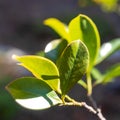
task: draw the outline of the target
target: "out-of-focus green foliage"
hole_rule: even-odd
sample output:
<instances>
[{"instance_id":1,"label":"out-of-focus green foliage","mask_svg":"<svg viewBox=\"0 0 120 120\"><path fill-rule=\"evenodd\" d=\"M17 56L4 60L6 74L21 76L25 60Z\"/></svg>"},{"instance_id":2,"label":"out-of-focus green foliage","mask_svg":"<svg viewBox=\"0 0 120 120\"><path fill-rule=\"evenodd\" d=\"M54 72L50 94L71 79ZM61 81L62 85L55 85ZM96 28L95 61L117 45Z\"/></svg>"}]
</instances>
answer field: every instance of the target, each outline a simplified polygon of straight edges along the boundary
<instances>
[{"instance_id":1,"label":"out-of-focus green foliage","mask_svg":"<svg viewBox=\"0 0 120 120\"><path fill-rule=\"evenodd\" d=\"M119 5L119 0L79 0L79 2L78 2L80 6L84 7L87 6L96 4L100 6L102 10L107 11L117 11L120 6Z\"/></svg>"},{"instance_id":2,"label":"out-of-focus green foliage","mask_svg":"<svg viewBox=\"0 0 120 120\"><path fill-rule=\"evenodd\" d=\"M115 11L117 6L118 0L93 0L93 2L94 2L99 5L100 5L103 10L111 11Z\"/></svg>"},{"instance_id":3,"label":"out-of-focus green foliage","mask_svg":"<svg viewBox=\"0 0 120 120\"><path fill-rule=\"evenodd\" d=\"M10 95L5 89L5 85L8 84L11 79L11 77L10 76L6 76L1 79L0 80L0 119L3 120L13 120L17 113L17 112L19 109L17 105L13 100L13 97L12 99Z\"/></svg>"}]
</instances>

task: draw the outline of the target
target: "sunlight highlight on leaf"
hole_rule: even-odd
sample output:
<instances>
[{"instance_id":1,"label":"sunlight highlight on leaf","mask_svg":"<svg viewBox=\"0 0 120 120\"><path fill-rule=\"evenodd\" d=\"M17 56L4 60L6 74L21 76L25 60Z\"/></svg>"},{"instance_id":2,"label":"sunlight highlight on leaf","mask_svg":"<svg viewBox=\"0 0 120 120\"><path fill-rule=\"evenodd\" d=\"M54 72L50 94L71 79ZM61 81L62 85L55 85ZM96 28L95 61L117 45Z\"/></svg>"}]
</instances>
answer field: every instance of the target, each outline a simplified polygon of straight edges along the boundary
<instances>
[{"instance_id":1,"label":"sunlight highlight on leaf","mask_svg":"<svg viewBox=\"0 0 120 120\"><path fill-rule=\"evenodd\" d=\"M51 89L50 86L43 81L35 78L33 77L22 77L24 78L19 78L12 82L6 87L7 89L11 94L16 101L18 103L22 106L29 109L33 109L35 110L40 109L38 110L42 109L45 109L50 107L61 103L61 100L56 93L56 92Z\"/></svg>"},{"instance_id":2,"label":"sunlight highlight on leaf","mask_svg":"<svg viewBox=\"0 0 120 120\"><path fill-rule=\"evenodd\" d=\"M102 47L100 53L101 56L105 56L112 48L112 45L110 43L107 43L103 46Z\"/></svg>"},{"instance_id":3,"label":"sunlight highlight on leaf","mask_svg":"<svg viewBox=\"0 0 120 120\"><path fill-rule=\"evenodd\" d=\"M41 97L30 98L26 99L16 99L15 101L22 106L28 109L36 110L40 110L49 108L53 105L56 105L62 103L62 102L57 96L54 98L52 98L49 94L53 94L51 95L57 94L53 91L49 93L46 97L41 96Z\"/></svg>"}]
</instances>

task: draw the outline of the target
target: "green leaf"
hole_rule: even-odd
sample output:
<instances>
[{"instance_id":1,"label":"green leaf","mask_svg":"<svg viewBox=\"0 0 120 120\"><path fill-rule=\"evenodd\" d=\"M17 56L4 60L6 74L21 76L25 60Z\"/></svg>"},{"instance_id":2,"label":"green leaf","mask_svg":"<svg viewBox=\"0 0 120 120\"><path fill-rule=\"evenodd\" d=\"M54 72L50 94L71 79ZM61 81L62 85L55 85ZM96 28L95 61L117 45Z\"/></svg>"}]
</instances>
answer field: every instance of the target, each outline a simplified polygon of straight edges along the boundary
<instances>
[{"instance_id":1,"label":"green leaf","mask_svg":"<svg viewBox=\"0 0 120 120\"><path fill-rule=\"evenodd\" d=\"M80 40L76 40L76 41L71 42L65 49L61 55L59 60L58 60L57 64L59 71L60 75L60 79L62 95L65 95L78 81L79 80L80 80L87 70L89 61L89 56L87 48Z\"/></svg>"},{"instance_id":2,"label":"green leaf","mask_svg":"<svg viewBox=\"0 0 120 120\"><path fill-rule=\"evenodd\" d=\"M60 93L60 86L59 73L57 68L55 64L51 61L50 60L43 57L38 56L34 56L30 55L32 56L20 56L22 57L17 56L13 57L18 61L22 63L19 64L24 67L30 71L35 77L41 80L43 80L54 90Z\"/></svg>"},{"instance_id":3,"label":"green leaf","mask_svg":"<svg viewBox=\"0 0 120 120\"><path fill-rule=\"evenodd\" d=\"M96 65L97 64L98 64L103 61L103 60L107 58L113 54L117 51L120 50L120 38L115 38L117 39L114 39L111 41L103 44L100 49L99 55L97 61Z\"/></svg>"},{"instance_id":4,"label":"green leaf","mask_svg":"<svg viewBox=\"0 0 120 120\"><path fill-rule=\"evenodd\" d=\"M88 71L90 72L96 61L96 57L97 58L100 46L100 37L96 26L92 20L88 17L84 15L81 14L79 15L72 20L69 25L69 32L71 39L71 41L79 39L82 40L87 47L89 51L90 55L90 60L89 69Z\"/></svg>"},{"instance_id":5,"label":"green leaf","mask_svg":"<svg viewBox=\"0 0 120 120\"><path fill-rule=\"evenodd\" d=\"M44 24L50 27L54 30L63 38L67 40L69 39L68 27L60 21L58 19L54 18L48 18L50 19L46 19L44 22Z\"/></svg>"},{"instance_id":6,"label":"green leaf","mask_svg":"<svg viewBox=\"0 0 120 120\"><path fill-rule=\"evenodd\" d=\"M118 63L114 65L108 69L101 80L101 83L105 84L109 82L113 82L111 81L116 77L120 76L120 63Z\"/></svg>"},{"instance_id":7,"label":"green leaf","mask_svg":"<svg viewBox=\"0 0 120 120\"><path fill-rule=\"evenodd\" d=\"M60 56L63 51L67 45L67 41L66 40L58 39L56 40L54 40L47 44L47 45L45 49L45 57L51 60L56 63L57 60Z\"/></svg>"},{"instance_id":8,"label":"green leaf","mask_svg":"<svg viewBox=\"0 0 120 120\"><path fill-rule=\"evenodd\" d=\"M91 72L92 75L95 80L95 81L99 81L102 77L103 76L100 71L96 68L94 67Z\"/></svg>"},{"instance_id":9,"label":"green leaf","mask_svg":"<svg viewBox=\"0 0 120 120\"><path fill-rule=\"evenodd\" d=\"M78 83L80 85L86 89L87 89L87 85L83 80L79 80Z\"/></svg>"},{"instance_id":10,"label":"green leaf","mask_svg":"<svg viewBox=\"0 0 120 120\"><path fill-rule=\"evenodd\" d=\"M43 51L39 51L35 54L38 56L45 57L45 52Z\"/></svg>"},{"instance_id":11,"label":"green leaf","mask_svg":"<svg viewBox=\"0 0 120 120\"><path fill-rule=\"evenodd\" d=\"M61 102L60 98L57 95L44 81L34 78L30 77L26 77L24 78L20 78L10 83L7 87L7 89L15 99L17 103L18 103L22 106L26 108L36 110L45 109L50 107L54 105L60 104Z\"/></svg>"}]
</instances>

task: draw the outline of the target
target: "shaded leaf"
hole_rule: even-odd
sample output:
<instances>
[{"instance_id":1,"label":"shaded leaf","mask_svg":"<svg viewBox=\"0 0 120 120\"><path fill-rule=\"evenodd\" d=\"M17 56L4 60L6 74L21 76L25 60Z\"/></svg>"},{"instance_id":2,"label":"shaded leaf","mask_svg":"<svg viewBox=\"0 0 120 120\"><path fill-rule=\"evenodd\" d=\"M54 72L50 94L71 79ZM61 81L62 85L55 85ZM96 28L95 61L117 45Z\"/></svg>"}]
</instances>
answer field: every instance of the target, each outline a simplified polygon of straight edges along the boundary
<instances>
[{"instance_id":1,"label":"shaded leaf","mask_svg":"<svg viewBox=\"0 0 120 120\"><path fill-rule=\"evenodd\" d=\"M115 38L117 39L114 39L111 41L103 44L100 49L99 55L97 61L96 65L97 64L98 64L103 61L103 60L107 58L111 55L115 53L116 51L120 50L120 38Z\"/></svg>"},{"instance_id":2,"label":"shaded leaf","mask_svg":"<svg viewBox=\"0 0 120 120\"><path fill-rule=\"evenodd\" d=\"M50 27L54 30L63 38L67 40L69 39L68 28L67 26L57 19L55 18L48 18L50 19L46 19L44 22L44 24Z\"/></svg>"},{"instance_id":3,"label":"shaded leaf","mask_svg":"<svg viewBox=\"0 0 120 120\"><path fill-rule=\"evenodd\" d=\"M45 57L46 57L56 63L57 60L60 56L63 51L67 45L67 41L66 40L58 39L56 40L54 40L47 44L47 45L45 49Z\"/></svg>"},{"instance_id":4,"label":"shaded leaf","mask_svg":"<svg viewBox=\"0 0 120 120\"><path fill-rule=\"evenodd\" d=\"M71 39L71 41L79 39L83 41L87 47L89 51L90 55L90 57L89 72L90 72L92 68L96 61L96 57L97 58L100 46L100 37L96 26L92 20L88 17L84 15L81 14L79 15L72 20L69 25L69 32Z\"/></svg>"},{"instance_id":5,"label":"shaded leaf","mask_svg":"<svg viewBox=\"0 0 120 120\"><path fill-rule=\"evenodd\" d=\"M78 81L79 80L80 80L87 70L89 61L89 56L88 51L86 47L80 40L76 40L76 41L71 42L65 49L61 55L59 60L58 61L57 65L60 73L60 77L61 89L63 95L65 95Z\"/></svg>"},{"instance_id":6,"label":"shaded leaf","mask_svg":"<svg viewBox=\"0 0 120 120\"><path fill-rule=\"evenodd\" d=\"M24 67L30 71L35 77L41 80L43 80L54 90L60 93L60 87L59 74L58 70L56 66L53 62L48 59L38 56L34 56L30 55L32 56L20 56L22 57L15 56L15 59L20 62L21 62L20 65Z\"/></svg>"},{"instance_id":7,"label":"shaded leaf","mask_svg":"<svg viewBox=\"0 0 120 120\"><path fill-rule=\"evenodd\" d=\"M12 82L7 86L7 90L11 93L14 98L15 98L16 102L23 106L23 107L36 110L39 109L45 109L57 104L61 103L61 100L60 99L54 91L43 81L35 78L30 77L26 77L24 78L20 78Z\"/></svg>"}]
</instances>

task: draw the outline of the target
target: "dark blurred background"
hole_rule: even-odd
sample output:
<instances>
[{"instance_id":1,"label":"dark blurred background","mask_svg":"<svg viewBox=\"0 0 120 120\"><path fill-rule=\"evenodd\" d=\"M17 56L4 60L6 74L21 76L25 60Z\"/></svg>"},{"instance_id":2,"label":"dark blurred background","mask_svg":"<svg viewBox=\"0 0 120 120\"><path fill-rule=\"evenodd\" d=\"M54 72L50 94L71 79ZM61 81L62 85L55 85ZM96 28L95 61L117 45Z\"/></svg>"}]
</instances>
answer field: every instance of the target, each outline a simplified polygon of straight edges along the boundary
<instances>
[{"instance_id":1,"label":"dark blurred background","mask_svg":"<svg viewBox=\"0 0 120 120\"><path fill-rule=\"evenodd\" d=\"M55 17L59 19L67 24L74 17L81 13L87 15L93 19L97 26L101 35L101 39L102 43L116 38L120 37L120 13L119 0L118 0L118 4L114 5L108 2L112 0L105 0L109 3L105 4L101 3L95 0L35 0L0 0L0 120L50 120L48 119L56 120L97 120L97 118L86 110L82 108L72 107L54 107L47 110L39 111L35 111L27 110L21 107L15 103L13 99L5 89L5 86L11 81L18 77L28 75L26 74L30 74L25 70L16 65L16 64L11 58L12 54L24 55L25 54L36 54L38 51L43 50L47 42L51 41L53 39L60 37L49 28L43 25L43 20L50 17ZM120 80L118 77L117 82L111 83L106 86L100 86L93 91L95 91L93 94L95 99L102 109L105 116L108 120L120 120ZM80 87L76 85L71 92L70 95L77 100L81 100L86 101L87 98L85 96L86 92ZM117 58L113 58L112 61L107 61L107 66L116 62L116 61L120 61L120 56Z\"/></svg>"}]
</instances>

